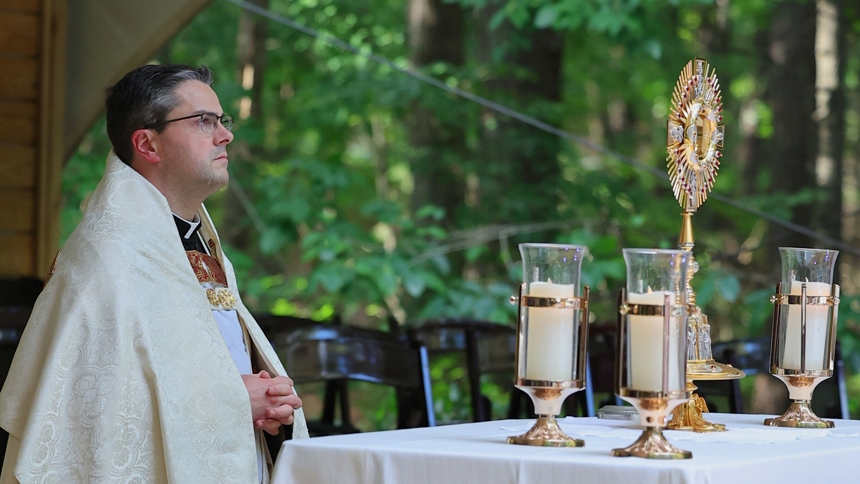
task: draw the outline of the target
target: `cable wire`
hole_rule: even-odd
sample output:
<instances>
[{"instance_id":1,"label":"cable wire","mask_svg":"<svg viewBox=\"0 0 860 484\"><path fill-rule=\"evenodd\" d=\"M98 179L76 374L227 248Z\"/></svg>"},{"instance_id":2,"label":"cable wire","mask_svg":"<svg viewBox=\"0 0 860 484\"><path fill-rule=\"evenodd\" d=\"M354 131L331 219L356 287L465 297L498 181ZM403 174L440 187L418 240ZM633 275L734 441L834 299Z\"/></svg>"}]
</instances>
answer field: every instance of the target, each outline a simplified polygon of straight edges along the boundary
<instances>
[{"instance_id":1,"label":"cable wire","mask_svg":"<svg viewBox=\"0 0 860 484\"><path fill-rule=\"evenodd\" d=\"M399 66L393 61L371 52L365 52L332 35L298 23L291 19L258 6L241 0L224 0L234 5L339 48L413 78L512 118L596 152L616 159L621 162L660 178L667 178L667 173L635 159L594 142L585 137L568 132L513 109L480 96L447 84L423 73L407 68ZM734 199L715 192L709 195L716 200L798 233L819 241L833 247L860 257L860 249L846 243L818 233L813 230L747 205Z\"/></svg>"}]
</instances>

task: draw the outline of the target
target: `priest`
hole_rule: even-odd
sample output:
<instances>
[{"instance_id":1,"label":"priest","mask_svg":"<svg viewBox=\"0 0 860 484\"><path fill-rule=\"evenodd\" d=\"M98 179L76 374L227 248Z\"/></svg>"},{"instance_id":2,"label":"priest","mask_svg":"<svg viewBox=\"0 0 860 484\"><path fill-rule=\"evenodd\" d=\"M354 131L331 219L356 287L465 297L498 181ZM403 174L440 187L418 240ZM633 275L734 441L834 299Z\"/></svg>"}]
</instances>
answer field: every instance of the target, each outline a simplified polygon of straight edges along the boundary
<instances>
[{"instance_id":1,"label":"priest","mask_svg":"<svg viewBox=\"0 0 860 484\"><path fill-rule=\"evenodd\" d=\"M228 182L227 146L232 140L232 118L223 112L208 69L174 65L149 65L133 70L106 91L107 129L114 151L108 156L105 175L90 198L82 220L57 256L22 338L0 397L0 425L10 433L0 483L62 482L67 483L267 483L272 460L262 433L278 434L281 426L292 424L293 438L308 437L300 400L274 351L241 300L232 266L224 253L203 201Z\"/></svg>"}]
</instances>

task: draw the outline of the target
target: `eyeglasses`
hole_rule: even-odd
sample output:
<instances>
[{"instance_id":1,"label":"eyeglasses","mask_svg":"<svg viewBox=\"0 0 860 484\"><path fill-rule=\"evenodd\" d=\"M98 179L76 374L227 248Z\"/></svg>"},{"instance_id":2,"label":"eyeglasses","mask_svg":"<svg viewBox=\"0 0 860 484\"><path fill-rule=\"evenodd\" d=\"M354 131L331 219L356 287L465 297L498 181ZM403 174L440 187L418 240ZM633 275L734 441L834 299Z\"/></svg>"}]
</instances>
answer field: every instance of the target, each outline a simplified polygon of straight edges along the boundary
<instances>
[{"instance_id":1,"label":"eyeglasses","mask_svg":"<svg viewBox=\"0 0 860 484\"><path fill-rule=\"evenodd\" d=\"M143 126L144 129L148 129L174 122L194 118L199 118L198 123L201 129L204 133L213 134L219 122L226 130L232 131L233 117L226 114L219 116L210 112L204 112L191 115L150 124Z\"/></svg>"}]
</instances>

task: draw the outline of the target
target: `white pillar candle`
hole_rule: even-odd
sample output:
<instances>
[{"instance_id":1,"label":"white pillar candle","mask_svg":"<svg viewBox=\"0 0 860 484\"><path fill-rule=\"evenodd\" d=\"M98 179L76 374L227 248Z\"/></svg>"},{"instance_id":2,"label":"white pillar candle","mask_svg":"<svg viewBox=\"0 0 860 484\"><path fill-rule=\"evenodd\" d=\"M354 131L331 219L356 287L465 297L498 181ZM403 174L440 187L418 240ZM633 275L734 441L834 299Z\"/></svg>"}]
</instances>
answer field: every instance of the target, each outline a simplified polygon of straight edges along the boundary
<instances>
[{"instance_id":1,"label":"white pillar candle","mask_svg":"<svg viewBox=\"0 0 860 484\"><path fill-rule=\"evenodd\" d=\"M631 315L629 329L630 347L630 370L631 377L630 388L634 390L659 392L663 390L662 378L663 370L664 316L651 316ZM681 337L678 326L678 318L670 317L668 391L680 391L682 379L681 369L679 363L678 345ZM670 300L674 305L675 297L674 292L665 292L633 293L627 293L627 304L657 305L664 306L664 297L669 294Z\"/></svg>"},{"instance_id":2,"label":"white pillar candle","mask_svg":"<svg viewBox=\"0 0 860 484\"><path fill-rule=\"evenodd\" d=\"M827 338L829 306L807 305L806 322L806 370L821 370L826 369L824 356ZM781 368L799 370L801 369L801 321L802 307L798 305L789 305L783 359ZM816 282L807 282L807 296L831 296L831 284ZM801 296L802 291L802 281L792 281L789 295Z\"/></svg>"},{"instance_id":3,"label":"white pillar candle","mask_svg":"<svg viewBox=\"0 0 860 484\"><path fill-rule=\"evenodd\" d=\"M528 318L526 358L526 372L525 379L547 381L571 381L573 368L574 330L573 309L546 308L528 307ZM529 296L537 297L570 298L574 297L574 285L554 284L550 282L531 282L529 286Z\"/></svg>"}]
</instances>

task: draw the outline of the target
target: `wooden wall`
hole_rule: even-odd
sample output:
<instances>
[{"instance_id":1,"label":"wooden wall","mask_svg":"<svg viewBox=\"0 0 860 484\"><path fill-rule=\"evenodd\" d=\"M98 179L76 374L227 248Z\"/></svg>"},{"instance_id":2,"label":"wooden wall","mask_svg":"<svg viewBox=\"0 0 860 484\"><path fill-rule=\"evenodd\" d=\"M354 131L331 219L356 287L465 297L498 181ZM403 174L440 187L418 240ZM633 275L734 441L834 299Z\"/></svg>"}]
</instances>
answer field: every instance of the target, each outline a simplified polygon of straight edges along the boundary
<instances>
[{"instance_id":1,"label":"wooden wall","mask_svg":"<svg viewBox=\"0 0 860 484\"><path fill-rule=\"evenodd\" d=\"M16 277L23 276L44 277L59 243L60 177L62 169L62 128L66 0L0 0L0 277Z\"/></svg>"}]
</instances>

